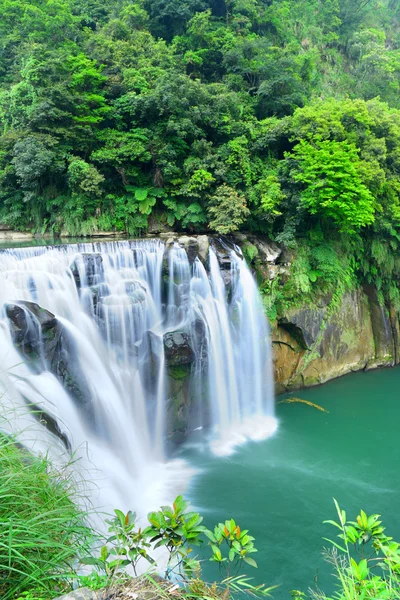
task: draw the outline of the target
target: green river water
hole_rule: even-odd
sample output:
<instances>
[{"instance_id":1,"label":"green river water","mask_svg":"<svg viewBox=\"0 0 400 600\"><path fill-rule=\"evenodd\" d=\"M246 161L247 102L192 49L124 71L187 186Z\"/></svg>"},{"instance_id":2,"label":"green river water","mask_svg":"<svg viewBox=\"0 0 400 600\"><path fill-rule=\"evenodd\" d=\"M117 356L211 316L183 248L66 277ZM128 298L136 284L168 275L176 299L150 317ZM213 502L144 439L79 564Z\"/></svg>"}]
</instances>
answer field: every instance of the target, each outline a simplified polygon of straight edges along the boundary
<instances>
[{"instance_id":1,"label":"green river water","mask_svg":"<svg viewBox=\"0 0 400 600\"><path fill-rule=\"evenodd\" d=\"M320 552L329 545L322 537L335 538L336 530L322 521L336 517L332 497L336 498L349 517L354 518L360 509L381 514L389 534L400 540L400 522L399 503L400 481L399 465L400 461L399 427L400 419L400 367L350 375L318 387L297 392L292 395L323 406L329 414L303 404L277 404L279 430L275 436L264 442L244 445L230 458L216 458L208 454L188 453L189 461L200 470L192 483L189 496L194 505L204 514L206 526L231 517L256 537L258 571L246 566L246 574L253 575L256 583L281 584L272 597L278 600L290 598L289 590L300 589L306 592L317 575L319 588L331 593L334 580ZM203 568L208 579L217 576L211 563L204 561Z\"/></svg>"}]
</instances>

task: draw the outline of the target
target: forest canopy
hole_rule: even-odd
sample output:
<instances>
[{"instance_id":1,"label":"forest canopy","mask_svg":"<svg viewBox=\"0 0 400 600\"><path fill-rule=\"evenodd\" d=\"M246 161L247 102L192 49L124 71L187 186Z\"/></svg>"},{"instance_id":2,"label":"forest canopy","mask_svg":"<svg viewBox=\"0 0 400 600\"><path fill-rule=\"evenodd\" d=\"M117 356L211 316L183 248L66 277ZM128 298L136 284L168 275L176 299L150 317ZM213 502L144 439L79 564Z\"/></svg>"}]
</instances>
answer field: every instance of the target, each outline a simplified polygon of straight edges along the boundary
<instances>
[{"instance_id":1,"label":"forest canopy","mask_svg":"<svg viewBox=\"0 0 400 600\"><path fill-rule=\"evenodd\" d=\"M169 227L194 232L210 230L227 233L241 229L265 234L288 245L321 231L330 237L357 239L359 244L388 243L395 250L400 239L400 4L394 0L0 0L0 182L0 222L13 228L57 235L80 235L108 229L136 235Z\"/></svg>"}]
</instances>

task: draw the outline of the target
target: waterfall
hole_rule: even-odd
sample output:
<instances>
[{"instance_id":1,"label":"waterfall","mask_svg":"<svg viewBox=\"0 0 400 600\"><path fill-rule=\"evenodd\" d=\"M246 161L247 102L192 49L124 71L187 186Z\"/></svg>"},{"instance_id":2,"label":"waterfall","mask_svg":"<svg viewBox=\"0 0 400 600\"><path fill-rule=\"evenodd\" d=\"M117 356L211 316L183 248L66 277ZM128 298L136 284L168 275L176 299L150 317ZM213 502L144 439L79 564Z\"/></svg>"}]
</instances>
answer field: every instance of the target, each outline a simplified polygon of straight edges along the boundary
<instances>
[{"instance_id":1,"label":"waterfall","mask_svg":"<svg viewBox=\"0 0 400 600\"><path fill-rule=\"evenodd\" d=\"M0 428L19 433L22 443L35 452L51 451L56 456L68 456L73 448L75 463L85 479L95 478L97 485L94 502L97 506L146 509L171 499L170 495L180 488L190 472L181 462L165 460L166 454L180 441L200 432L217 454L227 454L246 439L260 439L274 432L273 384L268 326L255 282L238 249L218 246L217 241L201 253L196 238L180 238L189 242L189 246L176 238L167 241L153 240L91 243L3 250L0 254L0 400L4 422L0 422Z\"/></svg>"}]
</instances>

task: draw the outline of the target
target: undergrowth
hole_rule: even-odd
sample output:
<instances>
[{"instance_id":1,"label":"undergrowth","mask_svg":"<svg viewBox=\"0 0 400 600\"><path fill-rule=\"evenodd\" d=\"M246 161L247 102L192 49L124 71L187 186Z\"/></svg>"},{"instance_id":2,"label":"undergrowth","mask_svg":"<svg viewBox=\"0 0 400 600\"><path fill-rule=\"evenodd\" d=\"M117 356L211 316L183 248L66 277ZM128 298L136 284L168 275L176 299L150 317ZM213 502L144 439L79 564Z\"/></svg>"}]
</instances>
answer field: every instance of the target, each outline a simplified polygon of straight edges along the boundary
<instances>
[{"instance_id":1,"label":"undergrowth","mask_svg":"<svg viewBox=\"0 0 400 600\"><path fill-rule=\"evenodd\" d=\"M0 599L9 600L19 597L24 598L28 592L34 597L46 600L56 597L69 589L71 578L76 566L76 557L89 549L92 538L92 532L86 524L85 515L71 499L75 496L74 483L65 469L59 470L52 466L46 457L34 457L18 445L15 440L4 435L0 435Z\"/></svg>"}]
</instances>

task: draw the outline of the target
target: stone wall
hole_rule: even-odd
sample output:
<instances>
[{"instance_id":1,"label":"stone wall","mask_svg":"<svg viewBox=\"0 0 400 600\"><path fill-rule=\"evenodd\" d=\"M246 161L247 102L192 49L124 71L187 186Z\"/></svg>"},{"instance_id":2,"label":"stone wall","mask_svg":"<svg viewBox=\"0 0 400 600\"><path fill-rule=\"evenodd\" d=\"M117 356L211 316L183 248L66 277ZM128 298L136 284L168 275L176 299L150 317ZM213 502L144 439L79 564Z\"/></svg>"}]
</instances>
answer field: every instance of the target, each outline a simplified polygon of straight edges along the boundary
<instances>
[{"instance_id":1,"label":"stone wall","mask_svg":"<svg viewBox=\"0 0 400 600\"><path fill-rule=\"evenodd\" d=\"M329 307L329 297L317 307L304 306L291 311L278 319L272 326L272 340L276 389L278 393L320 384L349 372L386 366L393 366L400 362L399 329L399 317L392 306L380 306L375 289L371 285L344 295L340 304L333 312Z\"/></svg>"}]
</instances>

